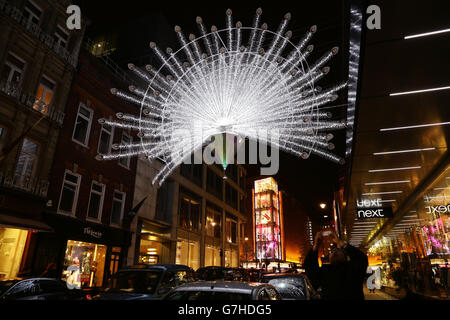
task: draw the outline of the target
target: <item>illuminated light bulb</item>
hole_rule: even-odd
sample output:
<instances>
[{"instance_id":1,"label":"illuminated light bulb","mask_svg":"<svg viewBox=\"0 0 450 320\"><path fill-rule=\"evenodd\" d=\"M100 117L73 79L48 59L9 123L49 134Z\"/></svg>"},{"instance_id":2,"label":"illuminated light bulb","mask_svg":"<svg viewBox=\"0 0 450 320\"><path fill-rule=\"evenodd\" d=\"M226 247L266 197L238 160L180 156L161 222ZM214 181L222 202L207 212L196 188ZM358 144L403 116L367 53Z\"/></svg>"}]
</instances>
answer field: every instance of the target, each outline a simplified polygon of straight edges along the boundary
<instances>
[{"instance_id":1,"label":"illuminated light bulb","mask_svg":"<svg viewBox=\"0 0 450 320\"><path fill-rule=\"evenodd\" d=\"M100 154L99 154L94 158L98 161L103 161L104 160L104 156Z\"/></svg>"},{"instance_id":2,"label":"illuminated light bulb","mask_svg":"<svg viewBox=\"0 0 450 320\"><path fill-rule=\"evenodd\" d=\"M176 30L174 31L178 33L181 32L181 27L179 26L175 26L174 30Z\"/></svg>"},{"instance_id":3,"label":"illuminated light bulb","mask_svg":"<svg viewBox=\"0 0 450 320\"><path fill-rule=\"evenodd\" d=\"M242 28L242 24L239 20L236 24L236 28L238 29Z\"/></svg>"},{"instance_id":4,"label":"illuminated light bulb","mask_svg":"<svg viewBox=\"0 0 450 320\"><path fill-rule=\"evenodd\" d=\"M189 40L192 41L196 40L195 39L195 35L194 34L190 34L189 36Z\"/></svg>"},{"instance_id":5,"label":"illuminated light bulb","mask_svg":"<svg viewBox=\"0 0 450 320\"><path fill-rule=\"evenodd\" d=\"M201 24L203 21L201 17L199 16L197 17L196 18L196 22L197 24Z\"/></svg>"},{"instance_id":6,"label":"illuminated light bulb","mask_svg":"<svg viewBox=\"0 0 450 320\"><path fill-rule=\"evenodd\" d=\"M268 27L267 23L264 23L261 27L262 30L267 30L268 28Z\"/></svg>"},{"instance_id":7,"label":"illuminated light bulb","mask_svg":"<svg viewBox=\"0 0 450 320\"><path fill-rule=\"evenodd\" d=\"M226 14L227 16L231 16L232 14L232 10L231 9L227 9Z\"/></svg>"},{"instance_id":8,"label":"illuminated light bulb","mask_svg":"<svg viewBox=\"0 0 450 320\"><path fill-rule=\"evenodd\" d=\"M113 144L112 147L113 150L119 150L120 146L119 144Z\"/></svg>"},{"instance_id":9,"label":"illuminated light bulb","mask_svg":"<svg viewBox=\"0 0 450 320\"><path fill-rule=\"evenodd\" d=\"M100 118L98 121L99 124L101 125L105 124L106 120L104 118Z\"/></svg>"},{"instance_id":10,"label":"illuminated light bulb","mask_svg":"<svg viewBox=\"0 0 450 320\"><path fill-rule=\"evenodd\" d=\"M173 49L169 47L166 49L166 53L170 55L173 53Z\"/></svg>"},{"instance_id":11,"label":"illuminated light bulb","mask_svg":"<svg viewBox=\"0 0 450 320\"><path fill-rule=\"evenodd\" d=\"M116 113L116 117L119 119L123 119L124 115L123 113L119 112L120 113Z\"/></svg>"},{"instance_id":12,"label":"illuminated light bulb","mask_svg":"<svg viewBox=\"0 0 450 320\"><path fill-rule=\"evenodd\" d=\"M286 15L285 13L284 19L287 20L291 20L291 15L292 14L288 13Z\"/></svg>"},{"instance_id":13,"label":"illuminated light bulb","mask_svg":"<svg viewBox=\"0 0 450 320\"><path fill-rule=\"evenodd\" d=\"M135 65L131 63L129 63L128 66L129 70L133 71L134 69L135 71Z\"/></svg>"},{"instance_id":14,"label":"illuminated light bulb","mask_svg":"<svg viewBox=\"0 0 450 320\"><path fill-rule=\"evenodd\" d=\"M263 15L262 14L262 10L263 9L259 8L256 10L256 14L259 16Z\"/></svg>"},{"instance_id":15,"label":"illuminated light bulb","mask_svg":"<svg viewBox=\"0 0 450 320\"><path fill-rule=\"evenodd\" d=\"M150 48L155 49L156 47L156 43L154 42L150 42Z\"/></svg>"}]
</instances>

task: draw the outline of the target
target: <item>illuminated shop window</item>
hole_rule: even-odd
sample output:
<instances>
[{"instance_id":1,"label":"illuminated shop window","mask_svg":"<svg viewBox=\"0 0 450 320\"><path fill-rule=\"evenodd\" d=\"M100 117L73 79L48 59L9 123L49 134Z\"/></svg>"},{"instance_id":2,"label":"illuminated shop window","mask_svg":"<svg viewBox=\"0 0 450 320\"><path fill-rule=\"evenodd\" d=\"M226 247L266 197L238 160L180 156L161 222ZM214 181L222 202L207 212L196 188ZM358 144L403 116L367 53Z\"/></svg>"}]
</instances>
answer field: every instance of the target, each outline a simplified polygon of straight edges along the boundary
<instances>
[{"instance_id":1,"label":"illuminated shop window","mask_svg":"<svg viewBox=\"0 0 450 320\"><path fill-rule=\"evenodd\" d=\"M63 270L62 279L71 285L79 287L101 287L103 284L104 269L105 265L107 246L77 241L69 240L66 249Z\"/></svg>"},{"instance_id":2,"label":"illuminated shop window","mask_svg":"<svg viewBox=\"0 0 450 320\"><path fill-rule=\"evenodd\" d=\"M200 267L200 245L199 241L188 240L180 238L177 242L176 257L176 264L186 265L196 270Z\"/></svg>"},{"instance_id":3,"label":"illuminated shop window","mask_svg":"<svg viewBox=\"0 0 450 320\"><path fill-rule=\"evenodd\" d=\"M205 248L205 260L204 265L207 266L221 266L221 261L220 250L221 250L220 246L206 245Z\"/></svg>"},{"instance_id":4,"label":"illuminated shop window","mask_svg":"<svg viewBox=\"0 0 450 320\"><path fill-rule=\"evenodd\" d=\"M6 228L0 227L0 281L11 280L15 280L19 272L20 267L22 260L23 255L28 232L23 230L18 229Z\"/></svg>"}]
</instances>

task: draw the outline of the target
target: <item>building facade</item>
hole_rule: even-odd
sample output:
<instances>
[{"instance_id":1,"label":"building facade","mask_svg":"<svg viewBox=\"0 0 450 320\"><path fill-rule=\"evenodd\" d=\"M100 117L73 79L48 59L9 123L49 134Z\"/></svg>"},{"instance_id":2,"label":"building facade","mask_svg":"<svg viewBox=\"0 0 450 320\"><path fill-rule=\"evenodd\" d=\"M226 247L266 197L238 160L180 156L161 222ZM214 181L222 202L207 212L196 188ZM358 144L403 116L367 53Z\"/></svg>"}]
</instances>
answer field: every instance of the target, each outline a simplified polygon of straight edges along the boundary
<instances>
[{"instance_id":1,"label":"building facade","mask_svg":"<svg viewBox=\"0 0 450 320\"><path fill-rule=\"evenodd\" d=\"M66 11L69 1L29 0L6 1L2 0L0 4L0 249L0 279L12 279L32 266L27 254L33 250L32 235L51 230L42 220L42 213L45 209L48 195L50 174L58 138L64 122L66 105L83 35L84 29L71 31L66 29Z\"/></svg>"},{"instance_id":2,"label":"building facade","mask_svg":"<svg viewBox=\"0 0 450 320\"><path fill-rule=\"evenodd\" d=\"M239 247L244 238L243 227L245 222L243 205L246 194L244 189L246 172L242 166L229 165L226 172L219 165L194 164L190 165L182 164L159 189L151 185L151 181L162 166L158 161L151 163L144 159L140 159L138 163L134 204L142 202L142 206L139 210L138 217L134 222L135 233L132 243L134 250L130 250L128 263L174 263L187 265L195 269L205 266L225 266L236 267L240 266Z\"/></svg>"}]
</instances>

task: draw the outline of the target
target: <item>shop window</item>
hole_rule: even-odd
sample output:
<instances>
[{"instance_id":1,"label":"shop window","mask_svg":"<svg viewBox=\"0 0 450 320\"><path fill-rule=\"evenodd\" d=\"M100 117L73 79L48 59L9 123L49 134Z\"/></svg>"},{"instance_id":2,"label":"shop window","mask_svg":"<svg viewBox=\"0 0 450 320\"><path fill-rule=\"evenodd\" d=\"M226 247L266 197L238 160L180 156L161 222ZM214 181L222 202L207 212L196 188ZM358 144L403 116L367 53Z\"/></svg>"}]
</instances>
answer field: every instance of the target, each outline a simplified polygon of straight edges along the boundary
<instances>
[{"instance_id":1,"label":"shop window","mask_svg":"<svg viewBox=\"0 0 450 320\"><path fill-rule=\"evenodd\" d=\"M221 266L221 258L220 253L221 249L220 246L206 245L205 250L205 266Z\"/></svg>"},{"instance_id":2,"label":"shop window","mask_svg":"<svg viewBox=\"0 0 450 320\"><path fill-rule=\"evenodd\" d=\"M101 287L103 283L107 246L77 241L69 240L66 248L62 280L76 287Z\"/></svg>"},{"instance_id":3,"label":"shop window","mask_svg":"<svg viewBox=\"0 0 450 320\"><path fill-rule=\"evenodd\" d=\"M23 14L24 22L28 28L31 24L35 25L39 25L42 15L42 10L35 2L31 0L27 0L24 10Z\"/></svg>"},{"instance_id":4,"label":"shop window","mask_svg":"<svg viewBox=\"0 0 450 320\"><path fill-rule=\"evenodd\" d=\"M123 131L122 134L121 141L121 145L130 145L132 141L131 137L127 132ZM122 156L119 160L119 164L124 167L128 169L130 168L130 156ZM123 154L127 154L127 150L124 150L120 152Z\"/></svg>"},{"instance_id":5,"label":"shop window","mask_svg":"<svg viewBox=\"0 0 450 320\"><path fill-rule=\"evenodd\" d=\"M93 181L92 183L89 203L88 210L88 218L96 220L101 220L101 217L103 206L105 186L104 184L100 184L96 182Z\"/></svg>"},{"instance_id":6,"label":"shop window","mask_svg":"<svg viewBox=\"0 0 450 320\"><path fill-rule=\"evenodd\" d=\"M58 25L54 36L55 46L59 46L66 49L69 38L69 34L64 28L59 25Z\"/></svg>"},{"instance_id":7,"label":"shop window","mask_svg":"<svg viewBox=\"0 0 450 320\"><path fill-rule=\"evenodd\" d=\"M239 267L239 253L237 248L230 248L225 250L225 267Z\"/></svg>"},{"instance_id":8,"label":"shop window","mask_svg":"<svg viewBox=\"0 0 450 320\"><path fill-rule=\"evenodd\" d=\"M0 227L0 281L11 280L15 280L19 272L20 267L28 234L28 232L20 229L4 228Z\"/></svg>"},{"instance_id":9,"label":"shop window","mask_svg":"<svg viewBox=\"0 0 450 320\"><path fill-rule=\"evenodd\" d=\"M1 75L0 80L0 84L3 86L7 84L12 87L16 87L20 84L25 67L25 62L21 59L15 55L10 52L7 56Z\"/></svg>"},{"instance_id":10,"label":"shop window","mask_svg":"<svg viewBox=\"0 0 450 320\"><path fill-rule=\"evenodd\" d=\"M177 243L176 258L176 264L186 265L196 270L200 267L200 245L199 241L195 241L183 239L178 239Z\"/></svg>"},{"instance_id":11,"label":"shop window","mask_svg":"<svg viewBox=\"0 0 450 320\"><path fill-rule=\"evenodd\" d=\"M77 203L80 184L81 180L81 176L73 173L67 170L66 170L65 174L59 203L58 210L61 213L69 214L73 215L75 212Z\"/></svg>"},{"instance_id":12,"label":"shop window","mask_svg":"<svg viewBox=\"0 0 450 320\"><path fill-rule=\"evenodd\" d=\"M110 126L106 125L102 125L99 142L98 149L98 153L101 154L109 154L111 149L112 138L113 134L113 128Z\"/></svg>"},{"instance_id":13,"label":"shop window","mask_svg":"<svg viewBox=\"0 0 450 320\"><path fill-rule=\"evenodd\" d=\"M51 80L45 76L43 76L39 85L36 95L36 99L33 108L38 111L45 114L48 112L48 108L51 103L54 96L55 88L55 81Z\"/></svg>"},{"instance_id":14,"label":"shop window","mask_svg":"<svg viewBox=\"0 0 450 320\"><path fill-rule=\"evenodd\" d=\"M15 172L15 182L21 185L30 182L34 173L38 157L38 150L39 148L37 144L27 139L24 139L19 156Z\"/></svg>"},{"instance_id":15,"label":"shop window","mask_svg":"<svg viewBox=\"0 0 450 320\"><path fill-rule=\"evenodd\" d=\"M116 225L120 225L123 218L123 216L125 201L126 194L122 192L116 191L114 191L114 192L111 217L111 224Z\"/></svg>"},{"instance_id":16,"label":"shop window","mask_svg":"<svg viewBox=\"0 0 450 320\"><path fill-rule=\"evenodd\" d=\"M82 103L80 103L74 129L72 140L86 147L88 146L88 144L90 133L93 116L93 110L87 107Z\"/></svg>"},{"instance_id":17,"label":"shop window","mask_svg":"<svg viewBox=\"0 0 450 320\"><path fill-rule=\"evenodd\" d=\"M207 206L206 229L206 234L211 237L220 238L222 225L221 220L222 222L222 215L219 208L212 208L211 206Z\"/></svg>"},{"instance_id":18,"label":"shop window","mask_svg":"<svg viewBox=\"0 0 450 320\"><path fill-rule=\"evenodd\" d=\"M180 193L180 207L179 222L179 226L185 229L193 231L199 231L201 212L201 200L197 198L192 197L182 193Z\"/></svg>"}]
</instances>

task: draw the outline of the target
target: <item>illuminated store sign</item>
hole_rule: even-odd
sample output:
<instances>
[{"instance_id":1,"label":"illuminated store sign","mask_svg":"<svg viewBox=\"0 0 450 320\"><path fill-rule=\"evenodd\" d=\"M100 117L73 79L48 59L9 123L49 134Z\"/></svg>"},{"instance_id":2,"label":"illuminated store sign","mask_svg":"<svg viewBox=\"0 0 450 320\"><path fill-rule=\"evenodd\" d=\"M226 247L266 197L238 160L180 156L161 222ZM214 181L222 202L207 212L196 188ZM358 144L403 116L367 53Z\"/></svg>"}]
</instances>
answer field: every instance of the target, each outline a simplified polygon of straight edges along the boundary
<instances>
[{"instance_id":1,"label":"illuminated store sign","mask_svg":"<svg viewBox=\"0 0 450 320\"><path fill-rule=\"evenodd\" d=\"M269 178L261 180L255 181L254 192L254 203L253 201L254 217L255 251L257 260L283 260L282 239L283 228L282 217L282 209L280 203L280 195L277 184L273 178Z\"/></svg>"},{"instance_id":2,"label":"illuminated store sign","mask_svg":"<svg viewBox=\"0 0 450 320\"><path fill-rule=\"evenodd\" d=\"M366 200L357 201L357 217L359 220L366 219L373 219L388 218L393 217L393 212L391 207L382 207L382 199L364 199Z\"/></svg>"},{"instance_id":3,"label":"illuminated store sign","mask_svg":"<svg viewBox=\"0 0 450 320\"><path fill-rule=\"evenodd\" d=\"M431 214L436 214L436 213L440 214L445 213L449 213L450 211L450 204L448 205L444 205L430 206L426 206L425 209L427 210L426 213Z\"/></svg>"}]
</instances>

